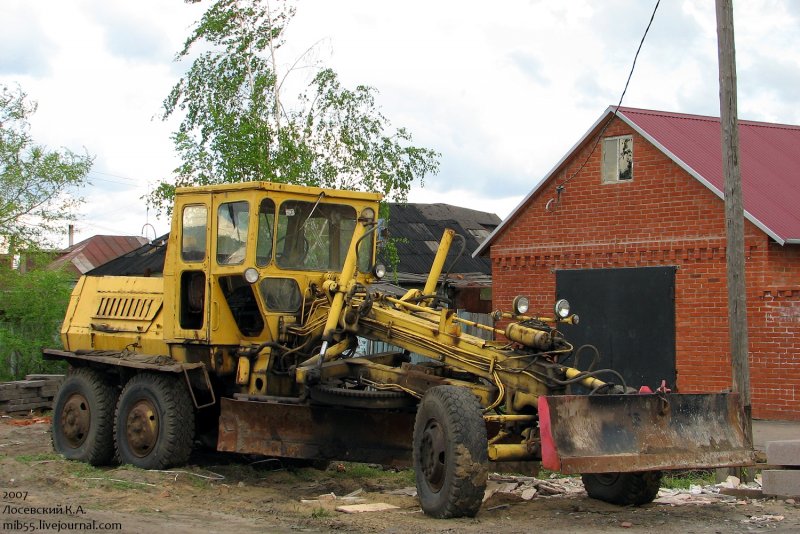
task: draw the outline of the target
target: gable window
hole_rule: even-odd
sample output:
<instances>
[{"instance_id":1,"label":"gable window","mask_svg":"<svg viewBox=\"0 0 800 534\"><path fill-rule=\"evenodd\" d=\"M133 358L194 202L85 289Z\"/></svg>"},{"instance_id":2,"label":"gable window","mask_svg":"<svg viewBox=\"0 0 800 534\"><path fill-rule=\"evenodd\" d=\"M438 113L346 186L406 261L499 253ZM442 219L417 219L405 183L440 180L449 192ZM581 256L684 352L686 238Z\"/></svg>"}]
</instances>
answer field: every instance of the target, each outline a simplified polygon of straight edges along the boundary
<instances>
[{"instance_id":1,"label":"gable window","mask_svg":"<svg viewBox=\"0 0 800 534\"><path fill-rule=\"evenodd\" d=\"M607 138L603 140L602 159L602 179L603 183L615 183L633 180L633 145L632 136L621 136L619 137Z\"/></svg>"}]
</instances>

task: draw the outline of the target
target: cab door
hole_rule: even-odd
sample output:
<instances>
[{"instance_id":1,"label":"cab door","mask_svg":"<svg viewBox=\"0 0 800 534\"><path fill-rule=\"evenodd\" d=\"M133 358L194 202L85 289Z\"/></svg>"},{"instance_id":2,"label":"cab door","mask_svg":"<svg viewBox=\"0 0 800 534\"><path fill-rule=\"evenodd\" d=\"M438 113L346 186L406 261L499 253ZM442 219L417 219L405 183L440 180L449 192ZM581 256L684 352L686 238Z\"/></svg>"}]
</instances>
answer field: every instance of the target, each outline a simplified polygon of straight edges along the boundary
<instances>
[{"instance_id":1,"label":"cab door","mask_svg":"<svg viewBox=\"0 0 800 534\"><path fill-rule=\"evenodd\" d=\"M245 269L256 266L256 233L257 227L255 197L247 192L237 192L214 196L212 203L211 224L212 231L210 247L210 332L212 345L238 345L243 340L259 340L263 337L265 329L264 317L259 305L253 286L246 282L243 276Z\"/></svg>"},{"instance_id":2,"label":"cab door","mask_svg":"<svg viewBox=\"0 0 800 534\"><path fill-rule=\"evenodd\" d=\"M168 312L165 317L165 337L168 342L177 343L195 342L199 344L207 344L209 337L209 283L208 278L209 258L208 249L210 230L210 207L207 196L199 196L184 198L174 206L176 211L170 242L178 244L175 249L169 248L164 271L165 286L164 303Z\"/></svg>"}]
</instances>

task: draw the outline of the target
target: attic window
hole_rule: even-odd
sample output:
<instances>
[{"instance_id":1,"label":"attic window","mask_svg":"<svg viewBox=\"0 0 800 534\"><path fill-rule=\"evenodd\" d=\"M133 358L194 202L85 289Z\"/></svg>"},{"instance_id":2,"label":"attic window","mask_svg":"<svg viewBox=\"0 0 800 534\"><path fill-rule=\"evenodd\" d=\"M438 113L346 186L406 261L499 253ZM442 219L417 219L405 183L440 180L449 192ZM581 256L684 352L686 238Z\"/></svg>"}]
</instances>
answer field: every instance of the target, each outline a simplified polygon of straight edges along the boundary
<instances>
[{"instance_id":1,"label":"attic window","mask_svg":"<svg viewBox=\"0 0 800 534\"><path fill-rule=\"evenodd\" d=\"M602 159L603 163L602 172L602 183L615 183L627 181L631 181L633 177L633 145L632 136L622 136L604 139L603 144Z\"/></svg>"}]
</instances>

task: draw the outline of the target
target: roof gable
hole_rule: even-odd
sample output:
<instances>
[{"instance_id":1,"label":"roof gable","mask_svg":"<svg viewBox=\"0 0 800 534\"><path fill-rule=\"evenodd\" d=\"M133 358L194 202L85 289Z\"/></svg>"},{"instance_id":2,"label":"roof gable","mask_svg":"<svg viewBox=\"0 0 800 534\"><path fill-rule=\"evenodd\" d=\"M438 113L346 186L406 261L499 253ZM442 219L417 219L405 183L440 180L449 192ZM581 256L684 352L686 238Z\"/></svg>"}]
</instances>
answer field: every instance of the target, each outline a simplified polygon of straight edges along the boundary
<instances>
[{"instance_id":1,"label":"roof gable","mask_svg":"<svg viewBox=\"0 0 800 534\"><path fill-rule=\"evenodd\" d=\"M745 217L780 244L800 244L800 136L800 127L739 120L740 158ZM720 118L620 107L615 115L636 131L721 199L723 198L723 185ZM521 202L491 235L475 250L475 256L485 253L491 244L520 213L534 195L563 170L575 154L602 132L602 128L613 118L615 107L611 105L574 146Z\"/></svg>"}]
</instances>

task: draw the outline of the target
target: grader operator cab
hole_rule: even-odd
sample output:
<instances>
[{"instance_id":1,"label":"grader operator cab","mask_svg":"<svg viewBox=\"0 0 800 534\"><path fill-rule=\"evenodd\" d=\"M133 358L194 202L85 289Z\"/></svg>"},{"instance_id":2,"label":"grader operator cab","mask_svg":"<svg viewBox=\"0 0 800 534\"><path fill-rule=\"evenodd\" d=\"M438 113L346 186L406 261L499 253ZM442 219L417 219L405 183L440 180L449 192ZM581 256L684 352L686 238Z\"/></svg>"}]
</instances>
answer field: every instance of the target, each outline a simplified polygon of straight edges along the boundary
<instances>
[{"instance_id":1,"label":"grader operator cab","mask_svg":"<svg viewBox=\"0 0 800 534\"><path fill-rule=\"evenodd\" d=\"M535 461L556 472L581 473L589 496L619 504L639 504L651 501L658 491L662 470L749 464L753 454L746 442L738 400L735 394L686 395L633 390L612 370L583 371L565 363L575 350L557 329L560 323L577 321L564 300L547 313L532 314L524 297L516 298L512 310L495 313L495 326L474 325L443 305L435 293L454 233L446 231L423 290L374 289L384 269L375 263L380 195L257 182L178 189L162 277L82 277L74 291L62 329L64 350L45 350L45 358L67 360L72 368L54 403L53 444L64 457L101 465L115 460L150 470L185 463L195 442L211 443L217 450L309 460L349 460L413 467L422 509L434 517L472 516L478 512L492 463ZM358 337L390 343L397 351L363 355L357 353ZM465 324L491 331L495 342L461 332ZM580 384L583 395L567 394Z\"/></svg>"}]
</instances>

